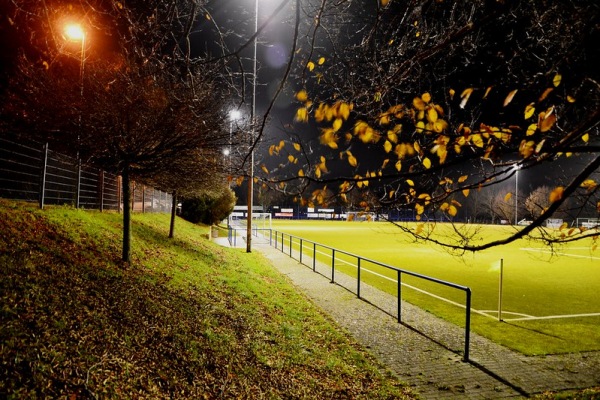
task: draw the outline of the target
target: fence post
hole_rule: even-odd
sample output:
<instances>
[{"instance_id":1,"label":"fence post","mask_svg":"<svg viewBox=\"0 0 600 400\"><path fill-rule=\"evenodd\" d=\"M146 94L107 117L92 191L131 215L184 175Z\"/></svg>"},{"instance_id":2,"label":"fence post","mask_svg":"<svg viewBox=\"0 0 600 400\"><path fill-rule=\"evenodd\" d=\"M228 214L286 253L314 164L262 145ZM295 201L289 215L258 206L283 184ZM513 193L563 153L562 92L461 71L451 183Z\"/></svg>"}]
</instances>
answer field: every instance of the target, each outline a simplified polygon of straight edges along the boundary
<instances>
[{"instance_id":1,"label":"fence post","mask_svg":"<svg viewBox=\"0 0 600 400\"><path fill-rule=\"evenodd\" d=\"M48 151L49 145L46 141L46 143L43 147L43 152L44 150L42 169L40 185L39 202L40 209L44 208L45 197L45 193L46 175L47 169Z\"/></svg>"},{"instance_id":2,"label":"fence post","mask_svg":"<svg viewBox=\"0 0 600 400\"><path fill-rule=\"evenodd\" d=\"M292 258L292 252L293 242L293 238L290 234L289 252L290 250L290 258Z\"/></svg>"},{"instance_id":3,"label":"fence post","mask_svg":"<svg viewBox=\"0 0 600 400\"><path fill-rule=\"evenodd\" d=\"M402 295L401 288L401 272L399 269L397 272L397 286L398 284L397 291L398 302L397 307L398 323L401 323L401 297L402 299L401 293Z\"/></svg>"},{"instance_id":4,"label":"fence post","mask_svg":"<svg viewBox=\"0 0 600 400\"><path fill-rule=\"evenodd\" d=\"M467 362L469 361L470 333L470 329L471 309L471 289L467 287L466 292L466 306L465 339L464 361Z\"/></svg>"},{"instance_id":5,"label":"fence post","mask_svg":"<svg viewBox=\"0 0 600 400\"><path fill-rule=\"evenodd\" d=\"M105 182L105 175L104 170L100 170L100 177L99 175L100 183L100 212L103 212L104 206L104 202Z\"/></svg>"},{"instance_id":6,"label":"fence post","mask_svg":"<svg viewBox=\"0 0 600 400\"><path fill-rule=\"evenodd\" d=\"M360 291L361 285L360 287L361 277L361 259L362 258L358 257L357 262L357 296L360 300L361 296L361 292Z\"/></svg>"},{"instance_id":7,"label":"fence post","mask_svg":"<svg viewBox=\"0 0 600 400\"><path fill-rule=\"evenodd\" d=\"M316 270L316 243L313 243L313 272L317 271Z\"/></svg>"},{"instance_id":8,"label":"fence post","mask_svg":"<svg viewBox=\"0 0 600 400\"><path fill-rule=\"evenodd\" d=\"M332 254L331 269L332 267L331 274L331 283L334 283L335 281L335 249L332 249Z\"/></svg>"},{"instance_id":9,"label":"fence post","mask_svg":"<svg viewBox=\"0 0 600 400\"><path fill-rule=\"evenodd\" d=\"M144 213L146 212L145 199L146 189L146 185L142 185L142 213Z\"/></svg>"},{"instance_id":10,"label":"fence post","mask_svg":"<svg viewBox=\"0 0 600 400\"><path fill-rule=\"evenodd\" d=\"M304 239L300 238L299 247L300 245L299 254L299 260L300 264L302 264L303 250L303 240Z\"/></svg>"},{"instance_id":11,"label":"fence post","mask_svg":"<svg viewBox=\"0 0 600 400\"><path fill-rule=\"evenodd\" d=\"M82 165L81 160L78 155L77 171L77 175L76 194L76 208L80 208L80 204L81 186L81 181Z\"/></svg>"}]
</instances>

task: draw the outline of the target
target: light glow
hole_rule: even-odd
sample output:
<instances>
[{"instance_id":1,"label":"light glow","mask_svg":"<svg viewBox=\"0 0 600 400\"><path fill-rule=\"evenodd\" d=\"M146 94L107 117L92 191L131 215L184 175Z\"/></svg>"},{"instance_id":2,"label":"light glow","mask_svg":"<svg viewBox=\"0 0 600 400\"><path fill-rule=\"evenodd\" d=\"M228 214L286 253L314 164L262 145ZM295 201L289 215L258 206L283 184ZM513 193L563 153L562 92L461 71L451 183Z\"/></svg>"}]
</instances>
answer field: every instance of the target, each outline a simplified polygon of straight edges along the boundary
<instances>
[{"instance_id":1,"label":"light glow","mask_svg":"<svg viewBox=\"0 0 600 400\"><path fill-rule=\"evenodd\" d=\"M64 34L70 39L74 41L84 41L85 39L85 34L80 24L70 24L65 27Z\"/></svg>"}]
</instances>

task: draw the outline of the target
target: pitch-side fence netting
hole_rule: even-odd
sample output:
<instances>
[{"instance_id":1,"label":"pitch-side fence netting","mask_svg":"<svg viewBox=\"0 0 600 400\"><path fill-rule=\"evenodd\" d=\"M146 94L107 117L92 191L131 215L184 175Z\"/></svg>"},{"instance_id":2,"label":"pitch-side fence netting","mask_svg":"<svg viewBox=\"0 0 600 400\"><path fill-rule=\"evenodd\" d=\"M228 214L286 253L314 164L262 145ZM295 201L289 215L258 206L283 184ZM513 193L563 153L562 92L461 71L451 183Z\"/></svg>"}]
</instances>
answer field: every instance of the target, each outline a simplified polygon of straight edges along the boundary
<instances>
[{"instance_id":1,"label":"pitch-side fence netting","mask_svg":"<svg viewBox=\"0 0 600 400\"><path fill-rule=\"evenodd\" d=\"M419 280L423 280L454 289L463 292L465 297L464 309L465 313L464 348L463 355L464 361L469 361L471 306L471 288L402 269L348 252L272 229L252 228L253 235L257 236L261 234L268 242L272 246L309 267L315 272L328 277L331 281L344 287L353 293L359 298L372 303L371 299L365 298L363 291L370 286L364 282L363 274L374 272L364 267L365 265L381 267L395 275L396 289L396 308L393 313L399 323L403 322L402 309L402 300L403 276L410 276ZM340 265L353 267L355 271L354 287L348 287L347 274L339 271ZM237 246L238 230L244 235L246 231L230 226L228 235L231 246ZM336 272L341 276L339 280Z\"/></svg>"},{"instance_id":2,"label":"pitch-side fence netting","mask_svg":"<svg viewBox=\"0 0 600 400\"><path fill-rule=\"evenodd\" d=\"M18 141L0 137L0 198L38 202L42 209L45 205L72 205L79 208L120 211L123 207L120 176L89 165L82 164L76 159L51 150L49 145L31 141ZM132 207L134 211L149 212L170 212L172 205L172 195L132 181Z\"/></svg>"}]
</instances>

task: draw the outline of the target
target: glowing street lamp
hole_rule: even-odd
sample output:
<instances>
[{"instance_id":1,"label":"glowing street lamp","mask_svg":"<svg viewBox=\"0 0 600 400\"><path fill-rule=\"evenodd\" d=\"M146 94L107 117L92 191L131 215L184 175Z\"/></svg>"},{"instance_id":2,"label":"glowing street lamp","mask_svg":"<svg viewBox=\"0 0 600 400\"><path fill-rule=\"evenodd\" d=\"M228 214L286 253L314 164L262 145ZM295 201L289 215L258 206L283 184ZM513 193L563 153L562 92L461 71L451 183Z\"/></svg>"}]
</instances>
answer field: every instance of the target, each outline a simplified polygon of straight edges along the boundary
<instances>
[{"instance_id":1,"label":"glowing street lamp","mask_svg":"<svg viewBox=\"0 0 600 400\"><path fill-rule=\"evenodd\" d=\"M64 31L65 36L70 40L78 42L81 42L80 65L81 92L83 97L83 78L84 74L85 54L85 46L86 36L84 30L80 24L69 24L65 26Z\"/></svg>"}]
</instances>

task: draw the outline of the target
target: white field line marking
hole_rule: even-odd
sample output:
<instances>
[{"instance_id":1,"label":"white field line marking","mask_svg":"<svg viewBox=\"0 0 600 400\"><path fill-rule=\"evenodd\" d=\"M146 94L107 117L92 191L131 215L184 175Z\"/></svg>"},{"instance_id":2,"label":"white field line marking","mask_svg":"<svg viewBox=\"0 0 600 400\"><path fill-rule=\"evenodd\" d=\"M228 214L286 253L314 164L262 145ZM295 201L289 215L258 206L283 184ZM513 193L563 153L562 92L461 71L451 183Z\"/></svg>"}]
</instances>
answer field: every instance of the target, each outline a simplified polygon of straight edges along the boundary
<instances>
[{"instance_id":1,"label":"white field line marking","mask_svg":"<svg viewBox=\"0 0 600 400\"><path fill-rule=\"evenodd\" d=\"M536 318L536 317L531 315L520 313L502 310L502 314L509 314L523 317L523 319ZM492 314L496 314L497 316L498 310L481 310L482 313Z\"/></svg>"},{"instance_id":2,"label":"white field line marking","mask_svg":"<svg viewBox=\"0 0 600 400\"><path fill-rule=\"evenodd\" d=\"M548 254L555 254L563 256L578 258L585 258L595 260L600 260L600 257L597 257L589 255L580 255L568 253L561 252L557 252L550 250L539 249L533 248L520 248L520 250L534 252L538 252Z\"/></svg>"},{"instance_id":3,"label":"white field line marking","mask_svg":"<svg viewBox=\"0 0 600 400\"><path fill-rule=\"evenodd\" d=\"M557 319L571 318L584 317L589 317L600 316L600 313L588 313L586 314L577 314L557 315L549 316L535 317L535 316L520 318L507 319L504 321L519 321L534 320Z\"/></svg>"}]
</instances>

